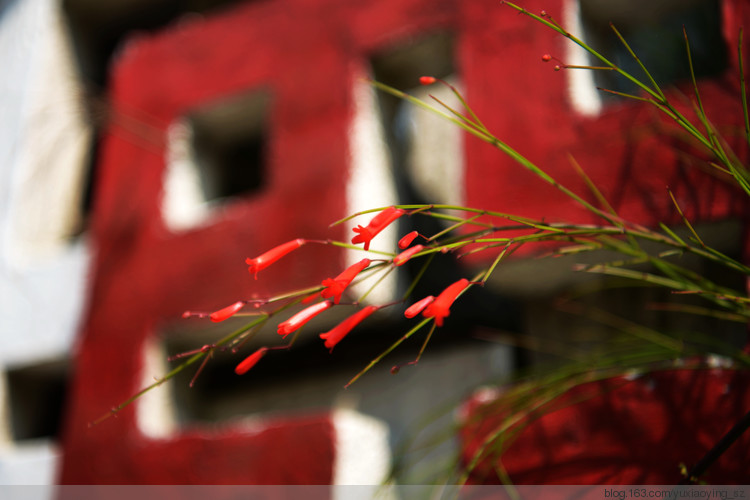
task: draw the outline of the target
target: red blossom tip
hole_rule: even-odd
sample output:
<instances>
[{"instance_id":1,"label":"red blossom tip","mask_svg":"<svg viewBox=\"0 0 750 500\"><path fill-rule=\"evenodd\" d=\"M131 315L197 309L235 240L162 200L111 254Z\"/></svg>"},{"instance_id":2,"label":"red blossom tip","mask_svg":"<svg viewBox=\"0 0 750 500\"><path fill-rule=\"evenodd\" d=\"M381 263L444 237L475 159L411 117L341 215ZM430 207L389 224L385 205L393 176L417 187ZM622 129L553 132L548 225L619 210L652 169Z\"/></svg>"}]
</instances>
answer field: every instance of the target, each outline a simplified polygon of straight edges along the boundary
<instances>
[{"instance_id":1,"label":"red blossom tip","mask_svg":"<svg viewBox=\"0 0 750 500\"><path fill-rule=\"evenodd\" d=\"M303 298L300 302L303 304L307 304L311 302L317 298L319 295L320 297L320 292L315 292Z\"/></svg>"},{"instance_id":2,"label":"red blossom tip","mask_svg":"<svg viewBox=\"0 0 750 500\"><path fill-rule=\"evenodd\" d=\"M542 57L542 61L547 62L549 62L552 58L553 57L549 54L544 54Z\"/></svg>"},{"instance_id":3,"label":"red blossom tip","mask_svg":"<svg viewBox=\"0 0 750 500\"><path fill-rule=\"evenodd\" d=\"M406 318L410 319L414 317L424 310L424 309L436 299L431 295L424 298L407 308L404 314Z\"/></svg>"},{"instance_id":4,"label":"red blossom tip","mask_svg":"<svg viewBox=\"0 0 750 500\"><path fill-rule=\"evenodd\" d=\"M384 229L394 221L406 213L406 211L392 207L388 207L375 216L365 228L359 225L352 230L358 234L350 240L352 244L364 243L364 249L369 250L370 241Z\"/></svg>"},{"instance_id":5,"label":"red blossom tip","mask_svg":"<svg viewBox=\"0 0 750 500\"><path fill-rule=\"evenodd\" d=\"M469 286L470 282L465 278L455 282L447 287L437 298L424 309L423 316L427 318L431 317L435 317L435 322L439 327L443 326L443 322L444 318L449 316L451 306L461 292Z\"/></svg>"},{"instance_id":6,"label":"red blossom tip","mask_svg":"<svg viewBox=\"0 0 750 500\"><path fill-rule=\"evenodd\" d=\"M243 375L256 365L260 360L264 356L269 349L265 347L262 347L246 358L236 366L235 371L236 375Z\"/></svg>"},{"instance_id":7,"label":"red blossom tip","mask_svg":"<svg viewBox=\"0 0 750 500\"><path fill-rule=\"evenodd\" d=\"M359 225L352 229L357 235L351 239L352 244L364 243L364 250L369 250L370 242L375 235L371 233L368 227L364 227Z\"/></svg>"},{"instance_id":8,"label":"red blossom tip","mask_svg":"<svg viewBox=\"0 0 750 500\"><path fill-rule=\"evenodd\" d=\"M285 337L298 329L319 314L333 305L333 303L329 301L323 301L315 304L304 309L285 321L279 324L277 328L277 333Z\"/></svg>"},{"instance_id":9,"label":"red blossom tip","mask_svg":"<svg viewBox=\"0 0 750 500\"><path fill-rule=\"evenodd\" d=\"M214 312L209 315L210 320L213 322L220 322L225 320L231 317L244 307L245 303L244 301L238 301L231 305Z\"/></svg>"},{"instance_id":10,"label":"red blossom tip","mask_svg":"<svg viewBox=\"0 0 750 500\"><path fill-rule=\"evenodd\" d=\"M436 82L437 78L430 76L423 76L419 78L419 81L421 85L430 85Z\"/></svg>"},{"instance_id":11,"label":"red blossom tip","mask_svg":"<svg viewBox=\"0 0 750 500\"><path fill-rule=\"evenodd\" d=\"M414 240L419 234L416 230L407 234L400 239L397 246L401 249L405 249L409 247Z\"/></svg>"},{"instance_id":12,"label":"red blossom tip","mask_svg":"<svg viewBox=\"0 0 750 500\"><path fill-rule=\"evenodd\" d=\"M378 309L378 306L370 305L358 311L344 320L328 332L320 334L320 338L325 340L325 347L332 351L333 348L355 327L361 322Z\"/></svg>"},{"instance_id":13,"label":"red blossom tip","mask_svg":"<svg viewBox=\"0 0 750 500\"><path fill-rule=\"evenodd\" d=\"M334 303L338 304L344 291L355 277L370 264L371 260L366 258L350 266L335 278L331 279L330 278L323 280L322 285L326 287L321 293L322 298L327 298L334 297Z\"/></svg>"},{"instance_id":14,"label":"red blossom tip","mask_svg":"<svg viewBox=\"0 0 750 500\"><path fill-rule=\"evenodd\" d=\"M424 245L416 245L397 255L393 260L393 264L398 267L404 264L409 260L416 254L424 249Z\"/></svg>"},{"instance_id":15,"label":"red blossom tip","mask_svg":"<svg viewBox=\"0 0 750 500\"><path fill-rule=\"evenodd\" d=\"M306 240L298 238L275 247L255 258L247 258L245 263L249 266L248 270L257 280L257 274L260 270L264 269L280 259L289 253L307 243Z\"/></svg>"}]
</instances>

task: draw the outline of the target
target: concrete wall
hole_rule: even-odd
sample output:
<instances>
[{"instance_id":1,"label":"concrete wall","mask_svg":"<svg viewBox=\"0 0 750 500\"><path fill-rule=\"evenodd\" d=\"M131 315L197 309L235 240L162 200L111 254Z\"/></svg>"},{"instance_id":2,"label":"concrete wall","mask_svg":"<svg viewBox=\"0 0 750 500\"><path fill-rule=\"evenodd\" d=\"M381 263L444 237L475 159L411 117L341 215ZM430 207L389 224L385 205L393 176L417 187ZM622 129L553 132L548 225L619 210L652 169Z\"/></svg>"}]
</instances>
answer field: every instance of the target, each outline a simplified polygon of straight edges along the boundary
<instances>
[{"instance_id":1,"label":"concrete wall","mask_svg":"<svg viewBox=\"0 0 750 500\"><path fill-rule=\"evenodd\" d=\"M14 418L24 418L10 407L11 401L26 405L19 393L30 389L25 383L51 364L69 359L81 322L91 250L85 234L81 234L86 161L92 133L82 115L82 91L75 73L69 40L58 3L51 0L6 1L0 13L0 54L3 76L0 82L0 203L0 334L2 341L0 352L0 408L0 483L32 484L52 482L56 476L59 453L55 439L19 439L13 424ZM53 378L64 378L65 370L56 369ZM20 371L25 374L19 377L12 374Z\"/></svg>"}]
</instances>

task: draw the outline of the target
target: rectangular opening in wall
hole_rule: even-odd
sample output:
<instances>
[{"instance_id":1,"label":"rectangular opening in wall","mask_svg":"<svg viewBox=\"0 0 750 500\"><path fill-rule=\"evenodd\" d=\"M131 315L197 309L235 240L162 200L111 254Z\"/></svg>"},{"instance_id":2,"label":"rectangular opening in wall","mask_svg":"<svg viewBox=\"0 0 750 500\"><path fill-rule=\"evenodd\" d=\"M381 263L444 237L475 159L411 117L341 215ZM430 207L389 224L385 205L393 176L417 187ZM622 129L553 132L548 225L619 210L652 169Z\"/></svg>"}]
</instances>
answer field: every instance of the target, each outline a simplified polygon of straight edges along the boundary
<instances>
[{"instance_id":1,"label":"rectangular opening in wall","mask_svg":"<svg viewBox=\"0 0 750 500\"><path fill-rule=\"evenodd\" d=\"M392 168L400 201L411 203L460 203L463 198L463 158L460 129L448 121L418 108L408 102L378 91L379 114L392 163ZM454 37L451 33L442 31L401 41L397 44L383 49L371 55L370 63L374 79L408 93L439 107L430 94L452 106L460 106L448 86L438 83L422 87L419 80L421 76L431 76L445 81L457 87L461 86L454 63Z\"/></svg>"},{"instance_id":2,"label":"rectangular opening in wall","mask_svg":"<svg viewBox=\"0 0 750 500\"><path fill-rule=\"evenodd\" d=\"M444 118L384 92L377 91L373 113L379 122L385 147L399 203L437 203L462 205L464 200L464 155L462 129ZM447 84L452 85L460 91L462 86L454 63L455 36L447 31L437 31L409 39L403 39L370 55L369 62L374 79L440 108L432 96L459 111L462 106ZM418 229L422 234L434 234L445 228L443 221L420 219L419 227L414 226L414 218L403 218L398 223L398 234L402 235ZM458 271L454 259L449 256L438 256L433 263L436 276L451 275ZM403 293L410 282L410 275L418 271L408 264L399 269L399 286ZM421 76L430 76L441 80L429 85L420 85Z\"/></svg>"},{"instance_id":3,"label":"rectangular opening in wall","mask_svg":"<svg viewBox=\"0 0 750 500\"><path fill-rule=\"evenodd\" d=\"M234 198L249 196L263 188L266 176L266 154L270 93L264 90L255 90L243 94L222 99L193 110L172 126L168 134L167 159L163 213L168 226L173 229L185 229L200 223L210 215L212 208Z\"/></svg>"},{"instance_id":4,"label":"rectangular opening in wall","mask_svg":"<svg viewBox=\"0 0 750 500\"><path fill-rule=\"evenodd\" d=\"M446 432L455 425L455 412L444 409L457 407L481 383L507 376L512 366L511 350L505 346L470 338L474 328L459 320L454 328L447 325L433 336L418 366L406 366L417 354L425 338L426 331L408 339L370 371L348 388L343 388L348 381L410 328L408 321L374 315L358 326L329 354L318 335L352 312L343 304L339 317L316 319L306 325L292 349L270 351L245 375L235 375L234 367L261 346L277 343L279 338L274 330L276 319L235 354L228 351L218 352L208 361L192 388L188 386L198 367L194 365L183 371L169 383L175 425L184 429L216 429L223 425L232 426L276 425L286 419L327 413L334 414L343 409L355 411L378 419L388 426L391 449L398 449L428 415L431 428ZM173 329L163 339L164 350L173 355L197 348L221 335L197 336ZM432 457L453 457L457 452L455 439L443 439L432 447ZM394 365L404 366L396 375L390 372ZM154 426L153 416L149 416L149 425ZM152 393L166 390L163 386ZM336 308L327 312L336 314Z\"/></svg>"},{"instance_id":5,"label":"rectangular opening in wall","mask_svg":"<svg viewBox=\"0 0 750 500\"><path fill-rule=\"evenodd\" d=\"M254 92L250 94L236 97L202 108L191 113L188 119L193 132L193 148L202 183L204 196L207 201L250 194L260 189L264 181L265 147L265 138L268 106L270 98L267 92Z\"/></svg>"},{"instance_id":6,"label":"rectangular opening in wall","mask_svg":"<svg viewBox=\"0 0 750 500\"><path fill-rule=\"evenodd\" d=\"M59 436L67 391L69 368L69 360L54 361L9 369L7 373L11 434L14 441L19 441L48 438L55 439Z\"/></svg>"},{"instance_id":7,"label":"rectangular opening in wall","mask_svg":"<svg viewBox=\"0 0 750 500\"><path fill-rule=\"evenodd\" d=\"M508 350L503 346L491 345L471 337L465 324L455 329L448 325L432 338L426 353L417 366L404 368L397 377L390 373L391 366L406 363L414 359L424 340L424 335L407 340L396 351L348 389L343 386L376 356L385 350L413 325L400 317L376 314L355 328L331 353L318 336L351 314L352 308L341 306L341 310L332 309L327 317L317 318L306 325L290 350L271 350L247 373L238 376L234 371L238 363L262 346L281 345L274 321L240 347L238 352L218 349L207 363L191 388L190 383L198 369L198 363L179 373L171 383L175 419L178 425L185 427L269 414L291 415L325 411L344 405L353 397L359 410L387 421L402 418L405 412L415 419L430 405L436 404L450 393L458 403L465 393L488 377L498 376L508 371ZM173 356L202 347L243 325L242 319L232 319L218 325L206 324L203 330L195 324L188 331L174 325L165 331L161 340L166 356ZM408 409L401 406L400 399L408 399L414 403ZM430 389L429 380L448 379ZM180 361L172 361L168 369L176 367ZM498 356L505 361L497 364Z\"/></svg>"},{"instance_id":8,"label":"rectangular opening in wall","mask_svg":"<svg viewBox=\"0 0 750 500\"><path fill-rule=\"evenodd\" d=\"M71 236L80 236L87 228L94 201L101 138L98 134L107 123L117 122L126 130L127 138L141 146L160 154L162 150L163 124L153 120L144 110L124 109L114 109L107 101L106 97L112 65L118 51L134 36L140 36L145 32L167 30L182 19L199 18L204 15L228 9L247 0L165 0L98 2L87 0L62 0L53 4L59 9L67 44L70 45L72 60L71 76L76 77L77 90L71 94L77 96L79 112L85 117L86 126L93 131L93 138L87 146L86 158L81 159L83 172L79 205L81 219ZM0 16L4 5L15 2L0 1ZM55 86L61 86L56 78L51 78ZM68 147L73 141L67 140Z\"/></svg>"},{"instance_id":9,"label":"rectangular opening in wall","mask_svg":"<svg viewBox=\"0 0 750 500\"><path fill-rule=\"evenodd\" d=\"M152 32L178 22L180 18L226 10L233 5L247 2L247 0L166 0L99 2L88 0L61 0L61 5L74 42L79 66L84 80L100 88L105 88L113 55L127 37L134 33Z\"/></svg>"},{"instance_id":10,"label":"rectangular opening in wall","mask_svg":"<svg viewBox=\"0 0 750 500\"><path fill-rule=\"evenodd\" d=\"M578 0L582 25L586 41L620 67L643 81L648 80L638 65L610 28L610 22L615 26L660 86L690 80L690 73L683 33L684 26L689 39L694 70L697 78L718 75L727 68L727 53L722 34L720 4L719 0L669 0L654 2L643 0ZM614 72L595 72L596 86L627 93L638 93L637 87L630 81ZM605 93L604 98L617 99L613 95Z\"/></svg>"},{"instance_id":11,"label":"rectangular opening in wall","mask_svg":"<svg viewBox=\"0 0 750 500\"><path fill-rule=\"evenodd\" d=\"M433 34L423 35L410 39L405 40L377 52L371 56L370 61L375 78L381 82L405 91L419 86L419 77L424 76L432 76L438 78L447 78L455 73L453 58L454 48L453 36L446 32L438 32Z\"/></svg>"},{"instance_id":12,"label":"rectangular opening in wall","mask_svg":"<svg viewBox=\"0 0 750 500\"><path fill-rule=\"evenodd\" d=\"M293 413L325 410L333 407L348 379L369 361L366 352L382 352L394 338L377 334L390 322L385 318L371 317L348 336L331 355L316 334L328 330L350 312L347 307L345 311L330 311L336 318L327 317L316 319L305 327L292 349L269 351L251 371L241 376L234 373L235 366L261 346L278 346L284 344L274 330L276 323L267 325L255 335L240 344L236 353L229 349L216 351L196 379L193 388L189 385L197 370L197 365L181 373L176 377L173 389L176 419L180 425L219 421L249 415L280 412ZM234 318L217 325L204 323L204 329L194 322L188 331L176 325L167 329L163 337L164 349L168 356L174 356L212 342L241 327L245 320ZM169 367L173 367L180 361L173 361Z\"/></svg>"}]
</instances>

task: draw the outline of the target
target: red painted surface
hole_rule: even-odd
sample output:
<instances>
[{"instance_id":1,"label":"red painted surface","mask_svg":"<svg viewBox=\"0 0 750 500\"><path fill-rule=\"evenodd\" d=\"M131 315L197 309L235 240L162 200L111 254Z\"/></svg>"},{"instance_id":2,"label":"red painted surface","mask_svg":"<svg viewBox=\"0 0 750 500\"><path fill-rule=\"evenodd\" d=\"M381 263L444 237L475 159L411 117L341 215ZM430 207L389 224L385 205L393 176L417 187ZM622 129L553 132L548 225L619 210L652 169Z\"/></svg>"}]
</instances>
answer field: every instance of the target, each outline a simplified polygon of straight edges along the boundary
<instances>
[{"instance_id":1,"label":"red painted surface","mask_svg":"<svg viewBox=\"0 0 750 500\"><path fill-rule=\"evenodd\" d=\"M713 370L678 370L653 373L631 381L619 378L577 386L557 402L560 409L529 423L501 459L514 484L676 484L681 480L680 463L692 468L750 408L750 376L744 372ZM702 479L711 484L746 484L750 474L750 436L746 433L715 462ZM466 425L462 431L465 464L469 462L483 440L499 423L498 415L508 410L498 403L474 404L467 405ZM498 483L493 467L496 457L481 462L472 476L472 483Z\"/></svg>"},{"instance_id":2,"label":"red painted surface","mask_svg":"<svg viewBox=\"0 0 750 500\"><path fill-rule=\"evenodd\" d=\"M261 273L257 282L248 274L245 259L298 236L314 238L341 237L340 230L328 230L328 224L344 215L347 147L350 108L347 60L337 48L341 43L319 23L307 23L309 7L300 6L291 11L270 4L249 6L204 22L183 25L159 35L132 40L113 70L110 100L116 109L146 111L154 122L166 125L193 109L228 96L263 87L272 92L267 183L262 192L232 203L214 225L185 233L169 234L159 214L165 151L148 147L116 122L106 131L100 160L93 229L97 256L89 312L81 339L64 448L62 483L108 483L329 484L333 477L333 427L328 413L275 420L271 429L255 435L229 425L222 432L184 431L170 441L151 441L138 432L132 407L90 430L86 424L139 389L143 343L167 321L176 320L185 309L214 311L235 300L320 283L320 275L334 275L340 269L340 251L320 245L308 245Z\"/></svg>"},{"instance_id":3,"label":"red painted surface","mask_svg":"<svg viewBox=\"0 0 750 500\"><path fill-rule=\"evenodd\" d=\"M165 322L175 319L186 309L215 311L237 300L313 284L340 271L340 251L320 245L307 245L281 263L261 272L257 281L248 276L244 260L292 238L345 238L340 229L328 230L328 224L344 215L353 81L371 53L437 28L457 32L457 66L470 102L493 132L579 192L585 191L567 164L566 153L571 151L623 214L645 222L677 220L663 188L668 184L679 197L694 203L693 221L745 214L746 209L720 182L685 166L674 152L643 131L655 126L651 108L631 103L612 108L596 119L577 117L565 102L565 77L540 61L540 54L561 51L562 39L493 0L459 1L398 0L373 2L287 0L251 3L204 20L186 21L157 35L133 38L112 70L110 97L114 109L147 114L159 131L146 137L117 120L105 131L98 168L92 235L97 254L89 308L81 335L64 441L62 483L327 483L332 480L333 442L331 421L325 414L278 421L273 428L255 436L230 426L215 434L187 430L168 441L151 441L138 432L132 407L91 430L85 424L138 390L142 345ZM160 216L166 126L191 110L220 99L262 87L271 92L267 181L261 192L233 202L212 226L170 235ZM466 204L532 216L579 217L580 211L487 145L466 138ZM700 84L719 126L739 124L733 68L722 78ZM724 3L728 34L750 17L742 1ZM559 0L525 2L530 10L546 10L560 19Z\"/></svg>"},{"instance_id":4,"label":"red painted surface","mask_svg":"<svg viewBox=\"0 0 750 500\"><path fill-rule=\"evenodd\" d=\"M474 28L466 37L459 56L470 102L478 110L488 128L518 151L543 168L562 184L594 202L587 188L570 164L567 153L573 155L622 217L648 224L679 222L679 217L665 191L668 185L693 220L709 221L733 215L746 217L749 211L745 198L722 182L704 172L687 155L679 155L687 147L676 139L664 139L677 129L650 104L630 101L605 108L601 116L593 118L578 115L568 103L566 70L555 72L552 63L542 63L541 57L545 52L564 58L564 38L509 10L478 2L469 2L466 9L467 23ZM490 147L475 139L467 139L467 204L549 220L592 220L590 216L562 194ZM748 22L748 10L741 2L726 2L724 28L734 45L728 46L730 66L721 77L699 82L707 113L717 127L726 133L731 145L741 157L747 157L747 144L737 132L743 129L736 57L736 34L740 25ZM536 1L522 3L531 12L545 10L558 20L562 19L559 3ZM667 91L675 102L685 102L685 96L693 96L691 87ZM690 105L686 103L680 110L691 117ZM688 147L688 153L701 153Z\"/></svg>"}]
</instances>

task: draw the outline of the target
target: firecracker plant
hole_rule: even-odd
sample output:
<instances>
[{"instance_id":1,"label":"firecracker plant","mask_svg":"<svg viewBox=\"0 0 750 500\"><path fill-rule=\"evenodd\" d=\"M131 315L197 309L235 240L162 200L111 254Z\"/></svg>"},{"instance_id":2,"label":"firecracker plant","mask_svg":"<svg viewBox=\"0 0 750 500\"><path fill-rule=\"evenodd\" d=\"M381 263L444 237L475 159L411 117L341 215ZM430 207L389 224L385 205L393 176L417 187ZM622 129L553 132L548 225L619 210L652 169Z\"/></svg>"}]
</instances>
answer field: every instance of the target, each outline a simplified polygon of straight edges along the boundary
<instances>
[{"instance_id":1,"label":"firecracker plant","mask_svg":"<svg viewBox=\"0 0 750 500\"><path fill-rule=\"evenodd\" d=\"M646 286L661 287L678 296L687 295L701 297L704 305L679 308L683 314L699 314L745 324L750 320L750 300L746 291L731 289L681 265L679 256L692 255L750 279L750 266L706 245L671 192L666 191L685 226L688 237L663 224L654 229L620 217L576 162L571 163L591 191L585 195L574 192L489 131L453 85L428 75L418 80L421 85L445 85L455 94L464 109L455 109L435 98L432 104L378 82L371 82L378 89L440 115L468 133L488 143L578 204L596 223L550 222L478 208L449 205L402 205L373 208L332 223L332 227L354 218L364 223L355 227L350 241L294 239L246 260L251 279L263 280L263 270L283 260L298 258L306 245L321 244L362 251L367 256L333 276L324 276L307 288L261 299L241 299L215 312L185 312L184 318L204 318L217 323L233 317L248 316L247 324L211 344L169 358L180 363L167 374L96 421L103 420L190 366L197 366L193 382L216 351L230 351L238 356L235 373L252 377L252 368L291 348L310 320L335 308L351 311L345 319L326 332L308 330L304 333L318 337L327 350L346 349L346 339L363 322L383 308L396 309L414 324L408 331L343 384L351 385L411 336L424 335L423 343L412 364L417 364L434 333L451 314L451 307L470 288L484 285L502 262L520 248L543 244L547 256L573 255L607 250L620 255L616 260L578 265L574 270L629 279ZM750 358L741 348L714 336L676 336L599 311L595 319L616 326L625 336L590 350L572 363L555 367L553 371L528 374L502 397L508 410L498 428L487 436L473 458L454 472L453 481L463 484L480 461L495 453L501 453L523 429L530 410L541 411L577 384L618 376L631 370L652 371L674 367L677 359L682 367L704 368L707 355L720 355L732 369L747 369ZM504 4L569 39L599 61L596 66L571 66L548 54L539 54L543 62L554 64L553 70L612 71L639 87L639 95L609 91L653 106L691 137L709 157L708 166L737 187L737 196L750 196L750 172L725 142L705 112L696 80L693 75L693 119L686 116L673 104L613 25L612 30L640 67L645 79L628 73L568 31L546 13L534 14L508 1ZM426 296L413 296L413 291L437 254L450 254L460 257L481 252L490 256L489 264ZM419 228L419 218L437 218L445 228L432 235L413 231L403 236L391 252L371 250L369 245L387 227L402 217L412 217ZM407 262L422 262L420 269L400 300L382 304L369 304L368 295L389 274ZM271 327L286 343L260 347L249 353L244 348L246 341ZM743 71L742 32L738 49L739 83L746 138L750 145L750 126ZM286 321L275 322L277 315L296 310ZM686 62L694 75L686 34ZM367 291L359 295L352 293L354 282ZM498 470L498 480L510 481L502 472ZM702 471L692 470L685 475L696 476ZM392 367L394 375L402 367Z\"/></svg>"}]
</instances>

